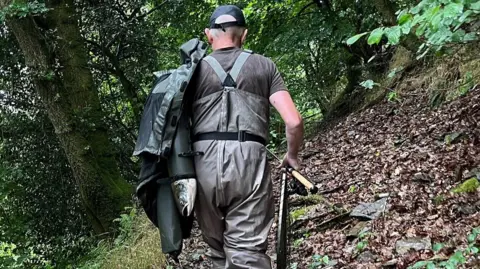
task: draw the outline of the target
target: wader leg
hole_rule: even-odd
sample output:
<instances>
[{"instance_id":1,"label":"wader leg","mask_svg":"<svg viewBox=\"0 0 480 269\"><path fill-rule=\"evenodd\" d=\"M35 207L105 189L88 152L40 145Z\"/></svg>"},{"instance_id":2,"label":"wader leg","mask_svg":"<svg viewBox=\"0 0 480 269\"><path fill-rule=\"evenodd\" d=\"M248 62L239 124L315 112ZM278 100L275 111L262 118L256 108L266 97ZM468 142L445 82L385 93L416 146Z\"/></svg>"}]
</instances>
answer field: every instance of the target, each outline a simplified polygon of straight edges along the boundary
<instances>
[{"instance_id":1,"label":"wader leg","mask_svg":"<svg viewBox=\"0 0 480 269\"><path fill-rule=\"evenodd\" d=\"M216 147L211 147L213 142L202 141L194 144L195 146L194 150L204 152L205 156L195 156L195 166L197 177L197 193L195 205L195 214L202 233L203 239L208 245L210 249L206 254L212 261L214 269L225 269L225 259L223 235L225 229L224 214L219 208L220 198L218 194L217 175L217 158L215 158L217 152Z\"/></svg>"},{"instance_id":2,"label":"wader leg","mask_svg":"<svg viewBox=\"0 0 480 269\"><path fill-rule=\"evenodd\" d=\"M241 179L247 181L253 181L251 192L246 195L244 200L231 206L226 214L225 251L227 259L227 264L226 268L239 269L271 269L271 259L266 253L268 242L268 237L274 218L274 203L272 185L270 178L268 167L264 162L256 167L266 167L263 171L261 169L256 171L251 168L250 173L255 173Z\"/></svg>"},{"instance_id":3,"label":"wader leg","mask_svg":"<svg viewBox=\"0 0 480 269\"><path fill-rule=\"evenodd\" d=\"M213 197L206 190L202 188L202 184L197 184L198 191L195 208L195 212L202 234L203 240L207 243L210 248L206 254L212 261L214 269L225 269L225 254L223 249L224 245L223 238L223 232L225 228L224 222L221 211L212 205L207 197Z\"/></svg>"},{"instance_id":4,"label":"wader leg","mask_svg":"<svg viewBox=\"0 0 480 269\"><path fill-rule=\"evenodd\" d=\"M203 234L203 238L210 248L208 255L214 263L214 268L243 269L271 269L271 258L266 254L269 232L273 223L275 212L272 185L269 172L265 149L255 143L226 142L215 142L201 141L194 144L195 151L203 151L204 155L195 157L195 163L198 182L197 187L196 216Z\"/></svg>"}]
</instances>

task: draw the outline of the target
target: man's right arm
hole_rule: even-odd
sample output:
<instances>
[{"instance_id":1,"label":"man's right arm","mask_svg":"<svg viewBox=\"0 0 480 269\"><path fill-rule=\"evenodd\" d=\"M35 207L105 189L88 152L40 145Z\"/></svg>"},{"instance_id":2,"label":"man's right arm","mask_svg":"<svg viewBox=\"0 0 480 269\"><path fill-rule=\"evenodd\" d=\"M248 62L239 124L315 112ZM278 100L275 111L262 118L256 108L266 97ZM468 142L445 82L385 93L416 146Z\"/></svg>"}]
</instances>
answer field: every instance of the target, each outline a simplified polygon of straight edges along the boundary
<instances>
[{"instance_id":1,"label":"man's right arm","mask_svg":"<svg viewBox=\"0 0 480 269\"><path fill-rule=\"evenodd\" d=\"M288 164L295 169L299 168L298 158L298 154L302 144L303 140L304 131L303 120L294 103L288 91L282 90L283 91L278 91L272 94L269 99L271 104L278 111L286 126L286 131L287 145L288 149L287 154L284 159L282 165Z\"/></svg>"}]
</instances>

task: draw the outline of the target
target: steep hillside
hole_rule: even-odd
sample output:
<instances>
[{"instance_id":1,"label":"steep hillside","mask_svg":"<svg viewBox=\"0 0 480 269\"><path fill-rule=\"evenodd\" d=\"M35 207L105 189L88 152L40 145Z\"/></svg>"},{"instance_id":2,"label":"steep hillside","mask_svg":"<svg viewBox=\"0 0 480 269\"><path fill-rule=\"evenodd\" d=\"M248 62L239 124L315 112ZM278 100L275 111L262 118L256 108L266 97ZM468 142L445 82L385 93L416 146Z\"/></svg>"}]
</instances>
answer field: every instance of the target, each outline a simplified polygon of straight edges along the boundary
<instances>
[{"instance_id":1,"label":"steep hillside","mask_svg":"<svg viewBox=\"0 0 480 269\"><path fill-rule=\"evenodd\" d=\"M299 263L297 268L303 268L312 263L312 255L326 255L337 262L336 268L378 268L387 261L395 268L403 268L415 261L433 257L432 250L420 250L405 254L400 245L402 240L416 237L416 247L430 249L434 243L443 243L449 246L438 258L446 258L458 247L467 246L467 236L473 228L480 226L480 197L474 180L470 180L473 193L452 193L453 189L467 179L478 178L480 173L480 88L478 87L465 96L434 110L428 107L428 97L414 92L404 92L405 99L396 103L384 102L370 109L351 115L345 120L323 132L306 144L303 170L325 193L323 198L331 204L349 211L361 203L371 203L379 200L386 201L386 209L375 220L362 223L366 232L359 241L358 234L347 237L352 227L361 222L359 218L346 217L329 222L335 227L327 227L321 224L339 214L324 202L307 209L307 219L322 215L313 221L304 220L303 231L292 244L292 260ZM478 257L465 268L473 268L480 265Z\"/></svg>"}]
</instances>

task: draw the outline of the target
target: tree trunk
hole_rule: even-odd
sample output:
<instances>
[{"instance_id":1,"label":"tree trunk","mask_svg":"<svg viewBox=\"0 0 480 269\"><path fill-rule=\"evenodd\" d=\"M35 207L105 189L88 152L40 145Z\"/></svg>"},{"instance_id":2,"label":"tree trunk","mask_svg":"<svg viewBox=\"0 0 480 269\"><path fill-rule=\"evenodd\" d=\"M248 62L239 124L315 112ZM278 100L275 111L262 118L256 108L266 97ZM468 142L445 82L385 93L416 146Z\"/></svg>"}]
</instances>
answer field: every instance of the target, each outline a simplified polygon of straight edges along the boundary
<instances>
[{"instance_id":1,"label":"tree trunk","mask_svg":"<svg viewBox=\"0 0 480 269\"><path fill-rule=\"evenodd\" d=\"M34 73L34 80L36 91L46 108L48 115L70 164L84 206L93 228L98 233L108 232L113 225L113 221L129 202L133 189L121 175L114 158L103 119L104 115L101 109L99 98L94 87L92 75L87 66L87 55L77 23L78 19L74 13L74 5L73 0L58 0L54 1L46 1L47 7L52 8L47 14L46 19L42 24L42 30L33 17L28 16L24 18L12 18L6 21L14 34L23 52L26 63ZM55 39L47 38L47 31L55 31ZM12 1L6 0L0 0L0 7L7 5Z\"/></svg>"}]
</instances>

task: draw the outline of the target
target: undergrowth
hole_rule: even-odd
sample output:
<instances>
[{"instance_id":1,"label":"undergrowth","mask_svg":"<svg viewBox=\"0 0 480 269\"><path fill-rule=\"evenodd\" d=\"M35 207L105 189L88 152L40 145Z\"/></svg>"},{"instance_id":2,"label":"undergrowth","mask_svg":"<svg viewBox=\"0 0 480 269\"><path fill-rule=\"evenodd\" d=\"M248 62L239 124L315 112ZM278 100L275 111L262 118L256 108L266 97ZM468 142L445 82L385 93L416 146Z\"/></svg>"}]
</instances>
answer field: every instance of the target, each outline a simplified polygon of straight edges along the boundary
<instances>
[{"instance_id":1,"label":"undergrowth","mask_svg":"<svg viewBox=\"0 0 480 269\"><path fill-rule=\"evenodd\" d=\"M451 269L455 268L459 268L459 266L464 265L471 259L478 257L479 253L479 246L476 242L480 234L480 227L472 229L471 233L467 237L467 241L468 245L464 248L457 248L455 252L451 255L443 259L440 258L441 252L445 245L441 243L437 243L433 246L433 250L436 256L429 260L418 261L412 266L407 269L428 268L426 269L444 268Z\"/></svg>"},{"instance_id":2,"label":"undergrowth","mask_svg":"<svg viewBox=\"0 0 480 269\"><path fill-rule=\"evenodd\" d=\"M129 212L120 216L116 221L120 224L120 234L113 240L104 240L99 243L84 260L82 264L75 268L84 269L116 269L165 268L166 260L161 251L160 242L160 236L158 230L150 221L144 213L138 213L135 208L128 208Z\"/></svg>"}]
</instances>

